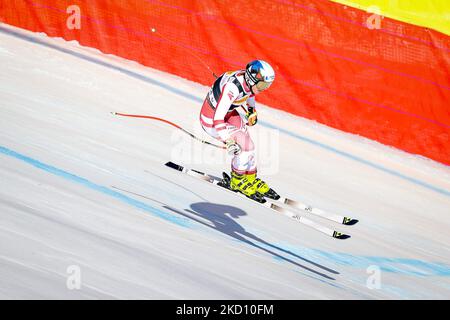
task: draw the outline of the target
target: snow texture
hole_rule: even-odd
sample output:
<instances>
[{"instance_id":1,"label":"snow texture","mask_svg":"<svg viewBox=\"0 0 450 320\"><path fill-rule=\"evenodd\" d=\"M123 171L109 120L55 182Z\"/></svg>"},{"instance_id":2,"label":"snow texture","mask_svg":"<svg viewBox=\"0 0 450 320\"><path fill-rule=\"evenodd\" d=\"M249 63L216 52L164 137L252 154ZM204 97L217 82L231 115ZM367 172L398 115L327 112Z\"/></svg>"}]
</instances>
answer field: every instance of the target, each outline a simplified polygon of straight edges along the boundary
<instances>
[{"instance_id":1,"label":"snow texture","mask_svg":"<svg viewBox=\"0 0 450 320\"><path fill-rule=\"evenodd\" d=\"M162 122L115 116L110 111L156 116L169 120L207 140L198 123L200 107L208 88L192 82L69 42L32 33L0 24L0 298L7 299L379 299L450 299L450 168L444 165L260 105L258 125L250 129L258 150L259 175L281 194L329 211L360 219L356 226L343 226L315 217L309 219L352 235L347 241L334 239L241 197L165 167L164 163L170 160L218 176L229 169L229 159L223 151L198 143L180 131ZM79 276L80 289L70 289L74 274Z\"/></svg>"}]
</instances>

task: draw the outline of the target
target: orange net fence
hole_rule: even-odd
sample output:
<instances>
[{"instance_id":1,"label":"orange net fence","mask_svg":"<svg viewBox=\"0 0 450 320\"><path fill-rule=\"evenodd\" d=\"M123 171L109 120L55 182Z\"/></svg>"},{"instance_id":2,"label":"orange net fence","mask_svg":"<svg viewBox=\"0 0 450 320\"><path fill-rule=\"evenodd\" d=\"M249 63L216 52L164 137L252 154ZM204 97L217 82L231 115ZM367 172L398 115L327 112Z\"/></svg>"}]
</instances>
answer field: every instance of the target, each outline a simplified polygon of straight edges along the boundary
<instances>
[{"instance_id":1,"label":"orange net fence","mask_svg":"<svg viewBox=\"0 0 450 320\"><path fill-rule=\"evenodd\" d=\"M292 1L287 0L231 1L142 0L138 1L118 0L15 0L0 2L0 21L26 29L69 40L77 40L83 45L97 48L103 52L117 55L209 86L213 80L208 67L216 73L244 68L248 62L257 58L268 61L277 73L276 80L269 90L258 96L257 100L270 106L349 132L361 135L415 154L419 154L450 165L450 37L435 31L382 17L326 0ZM80 29L69 29L68 23L75 12L67 9L74 4L80 9Z\"/></svg>"}]
</instances>

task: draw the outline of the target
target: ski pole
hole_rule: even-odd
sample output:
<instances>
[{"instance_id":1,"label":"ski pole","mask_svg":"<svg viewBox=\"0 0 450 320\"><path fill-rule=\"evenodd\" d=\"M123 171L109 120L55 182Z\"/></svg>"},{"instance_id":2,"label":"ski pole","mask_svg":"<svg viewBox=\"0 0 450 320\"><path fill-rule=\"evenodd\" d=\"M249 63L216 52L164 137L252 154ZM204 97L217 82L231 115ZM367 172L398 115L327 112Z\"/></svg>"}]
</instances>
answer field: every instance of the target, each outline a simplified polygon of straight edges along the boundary
<instances>
[{"instance_id":1,"label":"ski pole","mask_svg":"<svg viewBox=\"0 0 450 320\"><path fill-rule=\"evenodd\" d=\"M224 149L226 149L226 146L222 146L214 144L205 140L202 140L178 125L170 121L160 118L151 116L127 114L115 112L110 112L114 115L116 115L126 117L142 118L160 121L168 124L182 131L190 136L196 140L200 141L202 143L213 146L217 148Z\"/></svg>"}]
</instances>

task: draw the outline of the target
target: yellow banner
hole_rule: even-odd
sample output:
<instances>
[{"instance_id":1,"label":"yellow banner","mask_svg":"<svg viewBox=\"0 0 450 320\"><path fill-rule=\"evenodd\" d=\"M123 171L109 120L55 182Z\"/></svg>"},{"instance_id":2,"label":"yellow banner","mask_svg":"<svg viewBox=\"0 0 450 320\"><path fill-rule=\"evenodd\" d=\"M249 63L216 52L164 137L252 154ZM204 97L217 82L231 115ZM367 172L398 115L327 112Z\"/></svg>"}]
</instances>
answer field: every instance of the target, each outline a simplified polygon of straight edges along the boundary
<instances>
[{"instance_id":1,"label":"yellow banner","mask_svg":"<svg viewBox=\"0 0 450 320\"><path fill-rule=\"evenodd\" d=\"M412 24L421 26L436 30L448 35L450 35L450 0L330 0L366 11L372 12L394 19ZM378 9L380 13L373 11Z\"/></svg>"}]
</instances>

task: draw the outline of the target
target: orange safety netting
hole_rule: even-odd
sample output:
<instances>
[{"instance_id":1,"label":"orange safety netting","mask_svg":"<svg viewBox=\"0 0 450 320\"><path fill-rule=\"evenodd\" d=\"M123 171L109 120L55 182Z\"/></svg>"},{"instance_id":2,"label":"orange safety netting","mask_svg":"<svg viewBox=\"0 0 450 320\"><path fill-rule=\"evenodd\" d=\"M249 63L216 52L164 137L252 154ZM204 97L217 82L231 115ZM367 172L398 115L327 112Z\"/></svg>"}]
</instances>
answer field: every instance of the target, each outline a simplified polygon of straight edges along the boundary
<instances>
[{"instance_id":1,"label":"orange safety netting","mask_svg":"<svg viewBox=\"0 0 450 320\"><path fill-rule=\"evenodd\" d=\"M78 40L82 45L89 46L207 85L211 85L214 80L206 64L217 74L230 70L240 69L255 58L266 60L274 67L277 77L271 88L256 99L270 106L349 132L358 134L450 165L450 107L450 38L438 32L386 18L381 20L380 29L369 29L365 23L372 14L325 0L314 0L297 2L286 0L222 1L144 0L139 1L117 0L16 0L0 2L0 20L5 23L69 40ZM67 26L67 8L75 3L81 10L81 30L70 30Z\"/></svg>"}]
</instances>

